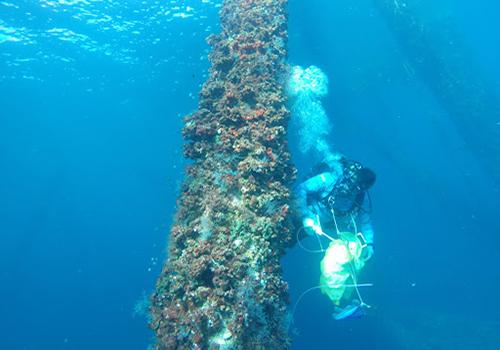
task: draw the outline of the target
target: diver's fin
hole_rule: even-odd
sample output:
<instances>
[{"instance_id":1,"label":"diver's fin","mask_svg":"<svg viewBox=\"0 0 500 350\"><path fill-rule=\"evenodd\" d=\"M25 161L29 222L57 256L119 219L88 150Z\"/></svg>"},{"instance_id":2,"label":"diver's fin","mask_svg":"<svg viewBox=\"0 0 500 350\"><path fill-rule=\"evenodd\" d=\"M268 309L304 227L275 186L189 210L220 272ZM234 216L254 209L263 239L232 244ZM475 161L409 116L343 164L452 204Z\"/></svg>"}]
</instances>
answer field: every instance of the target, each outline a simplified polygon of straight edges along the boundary
<instances>
[{"instance_id":1,"label":"diver's fin","mask_svg":"<svg viewBox=\"0 0 500 350\"><path fill-rule=\"evenodd\" d=\"M335 320L343 320L353 318L359 318L365 315L364 304L357 302L359 303L354 303L349 305L344 308L340 308L336 307L335 309L335 313L332 315Z\"/></svg>"}]
</instances>

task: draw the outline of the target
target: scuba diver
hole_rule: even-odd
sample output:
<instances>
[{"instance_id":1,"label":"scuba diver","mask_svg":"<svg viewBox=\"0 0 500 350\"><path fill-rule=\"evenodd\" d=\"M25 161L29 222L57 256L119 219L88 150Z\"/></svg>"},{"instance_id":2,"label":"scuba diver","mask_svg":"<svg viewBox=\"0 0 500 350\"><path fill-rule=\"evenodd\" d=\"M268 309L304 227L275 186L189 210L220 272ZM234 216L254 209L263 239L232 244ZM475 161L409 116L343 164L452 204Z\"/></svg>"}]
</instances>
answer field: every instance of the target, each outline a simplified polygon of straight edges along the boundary
<instances>
[{"instance_id":1,"label":"scuba diver","mask_svg":"<svg viewBox=\"0 0 500 350\"><path fill-rule=\"evenodd\" d=\"M357 274L372 257L374 253L374 233L370 218L371 202L368 190L374 185L376 178L375 173L358 162L350 160L342 156L333 156L315 167L311 176L297 187L297 203L302 219L302 225L306 233L311 236L317 236L321 245L320 237L327 238L330 242L321 263L320 289L331 299L335 306L334 318L337 320L364 315L364 309L370 307L363 302L358 286L370 286L371 284L358 284ZM351 298L352 290L356 291L357 297Z\"/></svg>"}]
</instances>

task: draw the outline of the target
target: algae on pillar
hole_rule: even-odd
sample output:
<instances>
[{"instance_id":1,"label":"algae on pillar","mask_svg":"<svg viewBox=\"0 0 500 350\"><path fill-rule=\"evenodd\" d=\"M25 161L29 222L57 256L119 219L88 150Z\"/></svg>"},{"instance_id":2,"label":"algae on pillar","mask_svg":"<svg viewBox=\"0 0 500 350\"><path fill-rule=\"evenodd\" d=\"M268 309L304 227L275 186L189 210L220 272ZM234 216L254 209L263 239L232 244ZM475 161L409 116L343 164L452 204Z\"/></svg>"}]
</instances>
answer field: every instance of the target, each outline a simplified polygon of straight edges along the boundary
<instances>
[{"instance_id":1,"label":"algae on pillar","mask_svg":"<svg viewBox=\"0 0 500 350\"><path fill-rule=\"evenodd\" d=\"M225 0L220 12L221 33L207 38L213 49L209 57L211 62L209 76L200 93L198 110L185 118L183 134L187 142L183 153L193 161L186 171L186 176L178 200L178 207L170 235L168 256L152 297L152 327L156 334L158 349L283 349L289 348L288 323L288 298L287 285L281 274L280 259L292 241L289 207L290 186L295 174L287 147L286 132L289 115L286 105L285 85L286 80L287 30L286 0Z\"/></svg>"}]
</instances>

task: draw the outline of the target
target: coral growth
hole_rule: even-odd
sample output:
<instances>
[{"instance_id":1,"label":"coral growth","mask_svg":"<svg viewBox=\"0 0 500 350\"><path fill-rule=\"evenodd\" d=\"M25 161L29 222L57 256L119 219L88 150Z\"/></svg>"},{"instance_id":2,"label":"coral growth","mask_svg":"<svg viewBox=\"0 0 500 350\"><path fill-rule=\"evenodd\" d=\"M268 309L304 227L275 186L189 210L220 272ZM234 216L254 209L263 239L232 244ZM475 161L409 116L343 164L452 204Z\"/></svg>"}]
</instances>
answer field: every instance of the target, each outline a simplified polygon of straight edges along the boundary
<instances>
[{"instance_id":1,"label":"coral growth","mask_svg":"<svg viewBox=\"0 0 500 350\"><path fill-rule=\"evenodd\" d=\"M152 327L157 336L157 349L286 349L289 345L286 322L288 301L287 286L281 276L280 258L292 240L289 207L290 185L295 175L287 148L286 131L289 115L286 105L286 67L285 63L287 34L285 6L287 0L226 0L221 9L221 33L207 38L213 49L209 57L212 64L209 77L201 90L198 110L185 118L183 134L187 142L183 153L194 161L188 169L179 199L175 222L171 229L168 259L158 280L156 289L152 296Z\"/></svg>"}]
</instances>

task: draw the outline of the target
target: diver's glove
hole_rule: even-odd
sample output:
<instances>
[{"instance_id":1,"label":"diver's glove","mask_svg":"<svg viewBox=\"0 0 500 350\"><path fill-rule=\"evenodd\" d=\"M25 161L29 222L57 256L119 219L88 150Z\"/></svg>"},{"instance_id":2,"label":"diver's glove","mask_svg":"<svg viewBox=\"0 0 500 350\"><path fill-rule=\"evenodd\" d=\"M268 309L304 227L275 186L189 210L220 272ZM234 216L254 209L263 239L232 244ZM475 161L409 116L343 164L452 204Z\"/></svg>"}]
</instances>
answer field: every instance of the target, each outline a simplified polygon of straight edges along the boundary
<instances>
[{"instance_id":1,"label":"diver's glove","mask_svg":"<svg viewBox=\"0 0 500 350\"><path fill-rule=\"evenodd\" d=\"M307 217L303 219L302 223L305 230L307 234L312 236L316 234L320 236L324 233L323 232L320 225L315 222L314 219L310 218L311 217Z\"/></svg>"},{"instance_id":2,"label":"diver's glove","mask_svg":"<svg viewBox=\"0 0 500 350\"><path fill-rule=\"evenodd\" d=\"M373 257L374 253L374 248L373 243L371 243L367 245L363 248L362 257L363 261L366 262L370 260Z\"/></svg>"}]
</instances>

